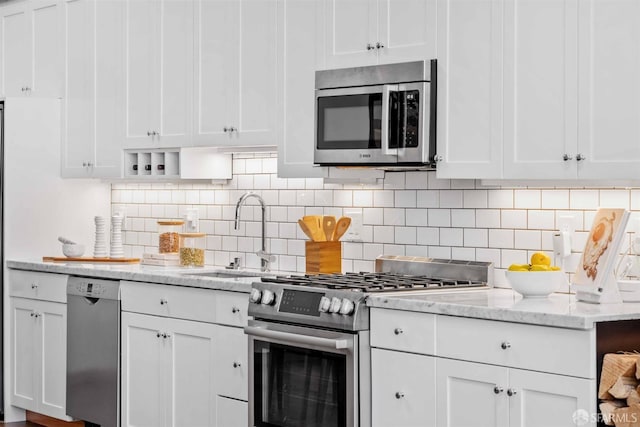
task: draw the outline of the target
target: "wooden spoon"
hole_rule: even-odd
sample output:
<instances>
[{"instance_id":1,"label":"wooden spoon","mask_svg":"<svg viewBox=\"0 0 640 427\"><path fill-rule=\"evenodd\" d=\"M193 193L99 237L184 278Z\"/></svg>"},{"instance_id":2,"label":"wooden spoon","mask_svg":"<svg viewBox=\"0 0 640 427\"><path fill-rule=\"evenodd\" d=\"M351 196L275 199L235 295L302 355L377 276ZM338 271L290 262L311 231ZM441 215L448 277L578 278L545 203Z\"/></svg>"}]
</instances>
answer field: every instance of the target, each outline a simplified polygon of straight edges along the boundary
<instances>
[{"instance_id":1,"label":"wooden spoon","mask_svg":"<svg viewBox=\"0 0 640 427\"><path fill-rule=\"evenodd\" d=\"M301 218L300 220L299 218L298 223L300 227L304 233L309 239L313 241L315 239L314 238L313 234L309 228Z\"/></svg>"},{"instance_id":2,"label":"wooden spoon","mask_svg":"<svg viewBox=\"0 0 640 427\"><path fill-rule=\"evenodd\" d=\"M349 227L351 223L351 218L349 217L341 217L337 222L333 236L333 240L337 241L342 237Z\"/></svg>"},{"instance_id":3,"label":"wooden spoon","mask_svg":"<svg viewBox=\"0 0 640 427\"><path fill-rule=\"evenodd\" d=\"M336 225L336 221L335 217L331 215L327 215L322 218L323 223L322 224L323 231L325 235L326 240L329 241L333 241L334 230L335 230Z\"/></svg>"}]
</instances>

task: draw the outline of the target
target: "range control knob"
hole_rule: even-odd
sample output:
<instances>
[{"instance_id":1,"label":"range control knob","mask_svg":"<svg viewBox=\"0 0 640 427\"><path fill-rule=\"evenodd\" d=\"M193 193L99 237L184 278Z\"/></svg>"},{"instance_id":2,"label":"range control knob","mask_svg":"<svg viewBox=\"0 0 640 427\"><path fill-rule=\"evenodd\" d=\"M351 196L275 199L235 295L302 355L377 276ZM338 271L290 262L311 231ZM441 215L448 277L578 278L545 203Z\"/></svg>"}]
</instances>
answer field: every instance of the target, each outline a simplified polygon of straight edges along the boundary
<instances>
[{"instance_id":1,"label":"range control knob","mask_svg":"<svg viewBox=\"0 0 640 427\"><path fill-rule=\"evenodd\" d=\"M266 305L273 305L275 302L275 293L269 290L264 290L262 295L261 304Z\"/></svg>"},{"instance_id":2,"label":"range control knob","mask_svg":"<svg viewBox=\"0 0 640 427\"><path fill-rule=\"evenodd\" d=\"M341 306L341 301L339 298L333 297L331 300L330 309L329 307L329 312L334 313L339 313Z\"/></svg>"},{"instance_id":3,"label":"range control knob","mask_svg":"<svg viewBox=\"0 0 640 427\"><path fill-rule=\"evenodd\" d=\"M341 305L339 312L340 314L345 315L349 315L353 314L355 306L353 302L350 300L346 298L342 300Z\"/></svg>"},{"instance_id":4,"label":"range control knob","mask_svg":"<svg viewBox=\"0 0 640 427\"><path fill-rule=\"evenodd\" d=\"M249 297L250 302L255 303L259 303L262 297L262 294L260 290L256 289L252 289L250 295L250 299Z\"/></svg>"},{"instance_id":5,"label":"range control knob","mask_svg":"<svg viewBox=\"0 0 640 427\"><path fill-rule=\"evenodd\" d=\"M324 296L323 296L320 301L319 307L319 311L323 313L327 313L329 310L331 305L331 301L328 297Z\"/></svg>"}]
</instances>

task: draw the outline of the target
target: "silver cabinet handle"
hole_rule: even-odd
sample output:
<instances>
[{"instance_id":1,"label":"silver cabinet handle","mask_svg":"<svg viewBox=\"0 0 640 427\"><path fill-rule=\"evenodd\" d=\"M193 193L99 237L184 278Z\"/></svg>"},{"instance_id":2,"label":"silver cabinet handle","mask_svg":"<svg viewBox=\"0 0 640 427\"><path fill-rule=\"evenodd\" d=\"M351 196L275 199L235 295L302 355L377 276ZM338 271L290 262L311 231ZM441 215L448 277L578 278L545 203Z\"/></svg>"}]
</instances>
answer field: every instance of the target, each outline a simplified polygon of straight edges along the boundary
<instances>
[{"instance_id":1,"label":"silver cabinet handle","mask_svg":"<svg viewBox=\"0 0 640 427\"><path fill-rule=\"evenodd\" d=\"M395 328L394 330L394 334L396 335L400 335L404 333L403 329L399 328Z\"/></svg>"},{"instance_id":2,"label":"silver cabinet handle","mask_svg":"<svg viewBox=\"0 0 640 427\"><path fill-rule=\"evenodd\" d=\"M234 368L238 368L241 367L241 363L239 362L234 362L233 365Z\"/></svg>"},{"instance_id":3,"label":"silver cabinet handle","mask_svg":"<svg viewBox=\"0 0 640 427\"><path fill-rule=\"evenodd\" d=\"M503 392L503 388L496 385L493 390L495 394L499 394Z\"/></svg>"},{"instance_id":4,"label":"silver cabinet handle","mask_svg":"<svg viewBox=\"0 0 640 427\"><path fill-rule=\"evenodd\" d=\"M507 391L507 395L511 397L516 395L517 393L518 392L514 389L509 388Z\"/></svg>"},{"instance_id":5,"label":"silver cabinet handle","mask_svg":"<svg viewBox=\"0 0 640 427\"><path fill-rule=\"evenodd\" d=\"M240 311L240 309L236 307L232 307L232 313L239 313Z\"/></svg>"},{"instance_id":6,"label":"silver cabinet handle","mask_svg":"<svg viewBox=\"0 0 640 427\"><path fill-rule=\"evenodd\" d=\"M579 153L576 156L576 161L580 162L581 161L586 160L586 157L583 155Z\"/></svg>"},{"instance_id":7,"label":"silver cabinet handle","mask_svg":"<svg viewBox=\"0 0 640 427\"><path fill-rule=\"evenodd\" d=\"M370 43L369 42L366 46L367 51L368 50L372 50L375 49L375 46Z\"/></svg>"},{"instance_id":8,"label":"silver cabinet handle","mask_svg":"<svg viewBox=\"0 0 640 427\"><path fill-rule=\"evenodd\" d=\"M166 305L168 304L168 300L164 298L161 298L160 300L160 304L162 305Z\"/></svg>"},{"instance_id":9,"label":"silver cabinet handle","mask_svg":"<svg viewBox=\"0 0 640 427\"><path fill-rule=\"evenodd\" d=\"M375 47L377 48L375 49L379 49L384 48L384 45L382 43L378 42L377 42Z\"/></svg>"},{"instance_id":10,"label":"silver cabinet handle","mask_svg":"<svg viewBox=\"0 0 640 427\"><path fill-rule=\"evenodd\" d=\"M563 161L568 161L573 160L573 157L567 154L564 154L563 157Z\"/></svg>"},{"instance_id":11,"label":"silver cabinet handle","mask_svg":"<svg viewBox=\"0 0 640 427\"><path fill-rule=\"evenodd\" d=\"M511 348L511 344L508 342L502 342L500 346L503 350L505 350Z\"/></svg>"}]
</instances>

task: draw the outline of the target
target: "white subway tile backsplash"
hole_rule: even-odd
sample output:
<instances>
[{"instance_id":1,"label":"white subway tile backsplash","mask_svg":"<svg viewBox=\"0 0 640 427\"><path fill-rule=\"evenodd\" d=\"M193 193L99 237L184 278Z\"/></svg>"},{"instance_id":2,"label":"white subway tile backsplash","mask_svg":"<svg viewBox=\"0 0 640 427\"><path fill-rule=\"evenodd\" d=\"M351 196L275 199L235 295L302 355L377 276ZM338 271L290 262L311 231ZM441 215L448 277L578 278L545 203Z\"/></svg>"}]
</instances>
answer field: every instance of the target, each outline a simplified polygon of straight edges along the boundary
<instances>
[{"instance_id":1,"label":"white subway tile backsplash","mask_svg":"<svg viewBox=\"0 0 640 427\"><path fill-rule=\"evenodd\" d=\"M347 271L373 270L375 257L386 254L452 258L494 262L496 269L496 285L505 285L504 270L511 263L526 263L530 254L538 250L552 251L552 236L561 215L574 215L577 230L572 245L573 255L564 270L574 271L584 247L596 209L600 206L619 206L640 211L640 189L612 188L511 188L489 187L473 180L455 180L437 179L435 171L386 172L385 179L373 184L325 184L321 178L285 179L277 177L277 157L272 154L245 154L234 157L234 178L226 184L192 183L133 183L112 185L112 210L125 208L128 219L124 233L125 255L134 256L157 251L157 219L181 219L188 208L195 207L200 214L200 231L207 234L205 259L208 264L227 265L233 257L240 256L247 268L260 268L260 260L254 253L260 246L261 225L259 204L252 202L243 207L239 231L233 229L236 202L247 190L260 193L267 204L267 247L279 257L272 269L302 273L305 268L305 237L296 221L304 215L349 215L353 208L362 213L361 242L343 242L343 268ZM634 218L640 218L639 212L633 212Z\"/></svg>"}]
</instances>

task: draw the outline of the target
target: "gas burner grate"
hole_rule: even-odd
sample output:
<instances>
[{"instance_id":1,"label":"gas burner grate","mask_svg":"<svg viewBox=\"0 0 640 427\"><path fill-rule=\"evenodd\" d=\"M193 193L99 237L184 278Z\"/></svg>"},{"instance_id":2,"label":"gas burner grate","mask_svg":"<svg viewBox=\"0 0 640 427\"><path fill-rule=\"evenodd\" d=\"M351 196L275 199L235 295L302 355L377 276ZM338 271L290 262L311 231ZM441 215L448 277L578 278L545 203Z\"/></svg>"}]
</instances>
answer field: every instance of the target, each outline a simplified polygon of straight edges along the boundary
<instances>
[{"instance_id":1,"label":"gas burner grate","mask_svg":"<svg viewBox=\"0 0 640 427\"><path fill-rule=\"evenodd\" d=\"M360 292L376 293L447 288L472 287L484 286L487 284L480 281L439 278L433 278L424 276L382 272L369 273L322 274L316 275L298 275L267 277L260 279L264 282L313 287Z\"/></svg>"}]
</instances>

